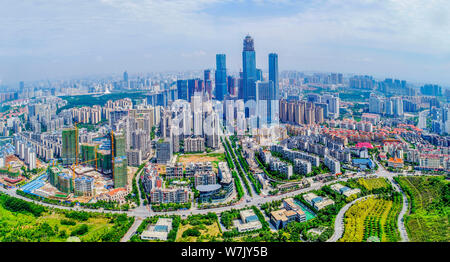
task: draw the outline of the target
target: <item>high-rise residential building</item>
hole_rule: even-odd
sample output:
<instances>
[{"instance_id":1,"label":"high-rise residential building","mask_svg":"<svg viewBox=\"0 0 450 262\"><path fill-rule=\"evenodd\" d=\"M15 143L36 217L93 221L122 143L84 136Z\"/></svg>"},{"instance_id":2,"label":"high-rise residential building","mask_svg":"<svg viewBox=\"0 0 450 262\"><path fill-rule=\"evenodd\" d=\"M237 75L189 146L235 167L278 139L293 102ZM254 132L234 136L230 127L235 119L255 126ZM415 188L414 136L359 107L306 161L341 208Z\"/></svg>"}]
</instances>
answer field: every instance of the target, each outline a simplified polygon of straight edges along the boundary
<instances>
[{"instance_id":1,"label":"high-rise residential building","mask_svg":"<svg viewBox=\"0 0 450 262\"><path fill-rule=\"evenodd\" d=\"M193 113L196 112L202 112L203 104L202 97L201 93L196 93L195 95L191 97L191 109Z\"/></svg>"},{"instance_id":2,"label":"high-rise residential building","mask_svg":"<svg viewBox=\"0 0 450 262\"><path fill-rule=\"evenodd\" d=\"M171 141L166 139L167 140L161 140L156 143L156 153L157 163L162 163L164 164L170 162L171 159L173 154L173 150Z\"/></svg>"},{"instance_id":3,"label":"high-rise residential building","mask_svg":"<svg viewBox=\"0 0 450 262\"><path fill-rule=\"evenodd\" d=\"M78 149L77 150L78 144L78 129L74 128L67 128L62 131L62 149L61 154L63 165L71 165L75 163L76 163L76 161Z\"/></svg>"},{"instance_id":4,"label":"high-rise residential building","mask_svg":"<svg viewBox=\"0 0 450 262\"><path fill-rule=\"evenodd\" d=\"M279 89L279 84L278 65L278 55L275 53L270 53L269 56L269 81L272 81L274 86L275 92L275 99L279 99L280 98Z\"/></svg>"},{"instance_id":5,"label":"high-rise residential building","mask_svg":"<svg viewBox=\"0 0 450 262\"><path fill-rule=\"evenodd\" d=\"M127 147L126 136L123 134L119 133L115 133L113 139L111 139L111 143L113 143L113 146L110 148L113 148L113 156L116 157L121 157L126 156L126 151Z\"/></svg>"},{"instance_id":6,"label":"high-rise residential building","mask_svg":"<svg viewBox=\"0 0 450 262\"><path fill-rule=\"evenodd\" d=\"M429 84L420 87L420 92L424 95L437 96L441 96L442 94L442 90L441 86Z\"/></svg>"},{"instance_id":7,"label":"high-rise residential building","mask_svg":"<svg viewBox=\"0 0 450 262\"><path fill-rule=\"evenodd\" d=\"M339 117L340 99L337 96L329 94L326 94L322 96L322 102L328 104L328 113L331 113L335 119Z\"/></svg>"},{"instance_id":8,"label":"high-rise residential building","mask_svg":"<svg viewBox=\"0 0 450 262\"><path fill-rule=\"evenodd\" d=\"M371 113L375 113L379 114L383 113L383 100L377 96L373 94L371 94L369 100L369 112Z\"/></svg>"},{"instance_id":9,"label":"high-rise residential building","mask_svg":"<svg viewBox=\"0 0 450 262\"><path fill-rule=\"evenodd\" d=\"M228 94L227 86L226 59L226 55L224 54L217 54L216 57L216 62L215 83L215 96L216 100L223 101L225 96Z\"/></svg>"},{"instance_id":10,"label":"high-rise residential building","mask_svg":"<svg viewBox=\"0 0 450 262\"><path fill-rule=\"evenodd\" d=\"M276 99L276 92L273 81L264 81L266 82L256 81L257 89L257 97L258 115L260 119L260 124L271 124L275 118L276 109L278 109L278 102Z\"/></svg>"},{"instance_id":11,"label":"high-rise residential building","mask_svg":"<svg viewBox=\"0 0 450 262\"><path fill-rule=\"evenodd\" d=\"M385 102L385 108L384 106L385 110L384 111L386 115L394 115L393 106L394 108L392 99L387 99Z\"/></svg>"},{"instance_id":12,"label":"high-rise residential building","mask_svg":"<svg viewBox=\"0 0 450 262\"><path fill-rule=\"evenodd\" d=\"M403 116L403 101L401 97L393 97L395 98L391 98L393 103L393 112L394 116Z\"/></svg>"},{"instance_id":13,"label":"high-rise residential building","mask_svg":"<svg viewBox=\"0 0 450 262\"><path fill-rule=\"evenodd\" d=\"M188 81L186 80L177 80L177 87L178 95L178 99L180 99L188 101Z\"/></svg>"},{"instance_id":14,"label":"high-rise residential building","mask_svg":"<svg viewBox=\"0 0 450 262\"><path fill-rule=\"evenodd\" d=\"M199 136L203 136L203 115L201 111L197 111L193 112L193 131L194 135Z\"/></svg>"},{"instance_id":15,"label":"high-rise residential building","mask_svg":"<svg viewBox=\"0 0 450 262\"><path fill-rule=\"evenodd\" d=\"M257 78L256 65L256 59L255 55L254 42L253 38L248 34L243 41L243 50L242 54L243 62L243 88L242 86L243 94L243 98L245 102L249 100L256 100L256 82Z\"/></svg>"},{"instance_id":16,"label":"high-rise residential building","mask_svg":"<svg viewBox=\"0 0 450 262\"><path fill-rule=\"evenodd\" d=\"M126 148L127 150L127 143L125 134L118 133L120 134L114 133L116 134L112 134L111 140L112 158L114 159L113 164L113 172L114 188L126 187L127 183L127 168L128 164L127 155Z\"/></svg>"},{"instance_id":17,"label":"high-rise residential building","mask_svg":"<svg viewBox=\"0 0 450 262\"><path fill-rule=\"evenodd\" d=\"M115 157L114 160L114 168L113 166L114 171L113 176L114 184L114 188L121 188L126 187L127 183L127 169L128 163L126 155L125 156Z\"/></svg>"}]
</instances>

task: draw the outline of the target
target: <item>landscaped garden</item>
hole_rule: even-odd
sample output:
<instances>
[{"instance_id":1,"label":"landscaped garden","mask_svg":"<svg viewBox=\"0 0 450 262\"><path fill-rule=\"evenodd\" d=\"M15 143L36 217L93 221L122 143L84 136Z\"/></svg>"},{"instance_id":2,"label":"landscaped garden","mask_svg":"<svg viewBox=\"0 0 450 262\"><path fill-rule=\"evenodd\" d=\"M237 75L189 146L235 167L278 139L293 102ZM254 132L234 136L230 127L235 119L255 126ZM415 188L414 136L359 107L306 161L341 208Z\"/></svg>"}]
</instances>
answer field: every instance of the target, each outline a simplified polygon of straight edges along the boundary
<instances>
[{"instance_id":1,"label":"landscaped garden","mask_svg":"<svg viewBox=\"0 0 450 262\"><path fill-rule=\"evenodd\" d=\"M344 222L345 226L345 230L342 238L337 241L341 242L365 242L369 240L385 242L395 242L400 240L400 236L397 227L397 218L402 206L402 199L401 194L394 192L391 197L383 197L383 198L374 196L356 203L352 206L349 209L345 214Z\"/></svg>"}]
</instances>

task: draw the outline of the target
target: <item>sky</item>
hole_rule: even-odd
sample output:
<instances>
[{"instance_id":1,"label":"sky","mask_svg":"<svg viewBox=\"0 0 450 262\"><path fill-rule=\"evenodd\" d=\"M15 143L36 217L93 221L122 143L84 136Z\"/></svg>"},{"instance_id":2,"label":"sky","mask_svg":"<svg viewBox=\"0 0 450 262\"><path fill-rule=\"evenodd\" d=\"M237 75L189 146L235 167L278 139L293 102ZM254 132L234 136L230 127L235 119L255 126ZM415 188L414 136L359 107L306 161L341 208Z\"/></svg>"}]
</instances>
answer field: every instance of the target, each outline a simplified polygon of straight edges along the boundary
<instances>
[{"instance_id":1,"label":"sky","mask_svg":"<svg viewBox=\"0 0 450 262\"><path fill-rule=\"evenodd\" d=\"M242 41L248 33L255 39L256 60L257 67L266 71L268 67L268 54L273 51L279 54L279 70L336 72L366 74L381 78L390 77L416 82L450 85L450 1L445 0L225 0L0 0L0 84L18 84L21 79L25 81L68 78L77 76L101 74L120 74L126 70L132 75L137 73L215 69L215 54L224 52L227 56L227 67L231 72L242 69Z\"/></svg>"}]
</instances>

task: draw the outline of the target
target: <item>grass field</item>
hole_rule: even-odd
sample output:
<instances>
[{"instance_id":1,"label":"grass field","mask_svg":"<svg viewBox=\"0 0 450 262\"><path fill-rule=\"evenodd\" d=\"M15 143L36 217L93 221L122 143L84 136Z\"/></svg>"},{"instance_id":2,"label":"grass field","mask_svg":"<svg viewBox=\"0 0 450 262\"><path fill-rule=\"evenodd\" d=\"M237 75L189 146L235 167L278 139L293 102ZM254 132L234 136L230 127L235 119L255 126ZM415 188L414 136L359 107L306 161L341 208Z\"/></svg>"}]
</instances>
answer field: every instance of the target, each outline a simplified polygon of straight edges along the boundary
<instances>
[{"instance_id":1,"label":"grass field","mask_svg":"<svg viewBox=\"0 0 450 262\"><path fill-rule=\"evenodd\" d=\"M358 178L358 183L363 186L368 190L370 190L387 187L388 185L388 184L385 179L386 178L371 178L367 179L361 178L359 180Z\"/></svg>"},{"instance_id":2,"label":"grass field","mask_svg":"<svg viewBox=\"0 0 450 262\"><path fill-rule=\"evenodd\" d=\"M221 241L222 235L221 231L218 224L218 216L214 213L209 213L205 215L191 215L186 219L182 220L179 226L176 237L175 242L200 242Z\"/></svg>"},{"instance_id":3,"label":"grass field","mask_svg":"<svg viewBox=\"0 0 450 262\"><path fill-rule=\"evenodd\" d=\"M450 208L448 202L448 194L449 182L443 178L429 177L420 177L401 177L398 179L403 189L408 195L410 206L410 214L405 216L407 230L410 241L421 242L446 242L450 241L450 235L449 216Z\"/></svg>"},{"instance_id":4,"label":"grass field","mask_svg":"<svg viewBox=\"0 0 450 262\"><path fill-rule=\"evenodd\" d=\"M356 203L346 212L344 220L345 230L343 235L339 242L365 242L370 238L375 237L382 242L394 242L400 239L397 227L396 220L401 208L401 197L397 196L394 201L386 199L372 197Z\"/></svg>"},{"instance_id":5,"label":"grass field","mask_svg":"<svg viewBox=\"0 0 450 262\"><path fill-rule=\"evenodd\" d=\"M31 213L23 211L11 211L5 207L5 196L1 196L0 201L0 242L65 242L71 235L77 237L83 242L119 241L121 237L131 225L127 226L128 221L124 221L124 227L116 228L116 217L98 213L90 215L88 219L82 221L66 217L63 211L59 211L46 209L41 215L37 217ZM120 232L121 236L115 235Z\"/></svg>"}]
</instances>

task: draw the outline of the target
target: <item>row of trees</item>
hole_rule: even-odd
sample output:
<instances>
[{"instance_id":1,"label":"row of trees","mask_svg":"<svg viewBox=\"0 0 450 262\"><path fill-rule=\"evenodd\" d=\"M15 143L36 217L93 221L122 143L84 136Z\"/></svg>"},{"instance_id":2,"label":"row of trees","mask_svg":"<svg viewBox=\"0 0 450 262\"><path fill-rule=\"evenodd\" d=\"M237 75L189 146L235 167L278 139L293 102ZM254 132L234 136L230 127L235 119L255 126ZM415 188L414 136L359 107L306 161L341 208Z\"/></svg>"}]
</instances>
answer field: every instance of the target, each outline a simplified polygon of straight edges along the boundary
<instances>
[{"instance_id":1,"label":"row of trees","mask_svg":"<svg viewBox=\"0 0 450 262\"><path fill-rule=\"evenodd\" d=\"M42 206L16 198L8 196L8 195L1 193L0 194L0 201L3 207L8 210L14 212L20 212L29 213L36 217L38 217L42 215L42 213L46 211L46 208Z\"/></svg>"},{"instance_id":2,"label":"row of trees","mask_svg":"<svg viewBox=\"0 0 450 262\"><path fill-rule=\"evenodd\" d=\"M238 196L238 200L240 200L244 194L242 186L240 180L237 175L235 171L234 172L234 167L235 167L232 160L231 159L230 154L227 147L226 148L225 144L221 138L222 143L225 149L225 154L226 160L231 171L236 188L236 189Z\"/></svg>"},{"instance_id":3,"label":"row of trees","mask_svg":"<svg viewBox=\"0 0 450 262\"><path fill-rule=\"evenodd\" d=\"M236 164L237 169L240 177L244 183L244 185L248 194L251 196L253 196L252 195L249 184L239 164ZM235 155L234 150L232 149L230 144L227 138L225 138L225 141L227 145L231 152L231 156L235 164L236 163L238 162Z\"/></svg>"},{"instance_id":4,"label":"row of trees","mask_svg":"<svg viewBox=\"0 0 450 262\"><path fill-rule=\"evenodd\" d=\"M253 185L253 187L258 194L260 194L262 186L260 182L254 177L253 173L249 171L249 166L247 160L242 157L242 150L240 146L237 150L238 154L238 158L241 165L244 169L245 174L246 173L250 180Z\"/></svg>"}]
</instances>

